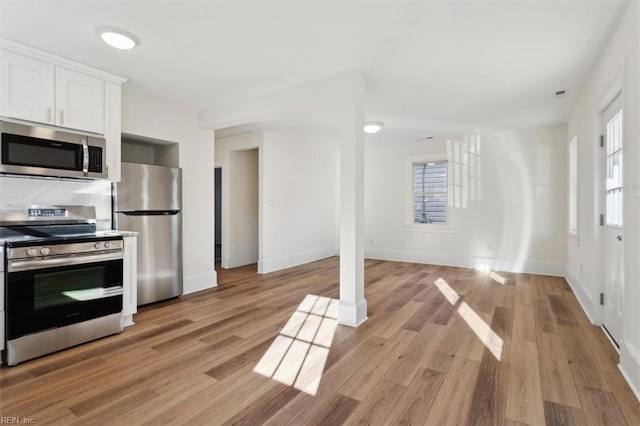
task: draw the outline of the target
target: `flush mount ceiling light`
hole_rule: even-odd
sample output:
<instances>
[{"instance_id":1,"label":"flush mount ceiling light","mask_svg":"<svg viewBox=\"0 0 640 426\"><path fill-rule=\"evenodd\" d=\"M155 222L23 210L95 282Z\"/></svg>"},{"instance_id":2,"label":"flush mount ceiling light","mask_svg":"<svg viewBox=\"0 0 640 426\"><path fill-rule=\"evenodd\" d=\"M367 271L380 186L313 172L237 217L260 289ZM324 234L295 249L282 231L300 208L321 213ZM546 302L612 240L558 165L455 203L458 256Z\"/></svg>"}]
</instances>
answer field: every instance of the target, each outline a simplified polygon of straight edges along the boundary
<instances>
[{"instance_id":1,"label":"flush mount ceiling light","mask_svg":"<svg viewBox=\"0 0 640 426\"><path fill-rule=\"evenodd\" d=\"M364 123L364 130L366 133L373 134L379 132L383 125L383 122L377 121L369 121Z\"/></svg>"},{"instance_id":2,"label":"flush mount ceiling light","mask_svg":"<svg viewBox=\"0 0 640 426\"><path fill-rule=\"evenodd\" d=\"M110 46L122 50L128 50L133 48L138 44L138 40L132 34L122 30L116 28L108 27L102 27L97 30L98 35L102 38L102 40Z\"/></svg>"}]
</instances>

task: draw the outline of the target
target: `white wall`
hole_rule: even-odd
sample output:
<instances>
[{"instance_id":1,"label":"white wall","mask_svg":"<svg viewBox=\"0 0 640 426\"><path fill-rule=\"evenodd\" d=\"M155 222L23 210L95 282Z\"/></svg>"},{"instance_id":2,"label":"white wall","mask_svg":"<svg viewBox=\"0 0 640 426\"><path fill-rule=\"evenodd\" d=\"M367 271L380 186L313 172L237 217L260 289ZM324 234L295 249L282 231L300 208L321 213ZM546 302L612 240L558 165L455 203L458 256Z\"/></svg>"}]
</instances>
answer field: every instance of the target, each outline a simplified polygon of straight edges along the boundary
<instances>
[{"instance_id":1,"label":"white wall","mask_svg":"<svg viewBox=\"0 0 640 426\"><path fill-rule=\"evenodd\" d=\"M372 258L420 262L470 267L483 266L498 270L523 271L556 275L564 275L565 253L565 149L566 126L511 131L485 132L452 139L378 141L370 137L366 145L365 168L365 238L366 256ZM424 228L416 228L407 217L410 213L410 158L430 153L445 153L449 160L449 207L452 214L452 230L425 232Z\"/></svg>"},{"instance_id":2,"label":"white wall","mask_svg":"<svg viewBox=\"0 0 640 426\"><path fill-rule=\"evenodd\" d=\"M259 213L259 179L258 148L249 150L234 151L230 152L229 186L230 190L229 195L229 237L228 252L224 254L228 267L232 268L257 263L259 251L259 237L258 233Z\"/></svg>"},{"instance_id":3,"label":"white wall","mask_svg":"<svg viewBox=\"0 0 640 426\"><path fill-rule=\"evenodd\" d=\"M637 2L630 2L609 40L571 116L568 127L567 141L577 134L578 142L579 185L578 190L578 237L567 236L568 254L567 275L571 285L591 320L597 324L602 324L602 309L598 302L599 293L603 291L602 250L601 229L598 223L598 215L604 211L601 201L601 188L597 188L597 177L603 166L598 145L601 128L600 111L613 91L622 89L624 104L624 214L625 290L620 365L624 374L635 389L636 395L640 398L640 283L640 172L640 145L638 139L640 135L640 96L639 92L640 68L638 64L640 53L640 9Z\"/></svg>"},{"instance_id":4,"label":"white wall","mask_svg":"<svg viewBox=\"0 0 640 426\"><path fill-rule=\"evenodd\" d=\"M13 204L21 205L30 204L59 205L84 205L95 206L98 221L97 228L101 230L111 229L111 183L106 181L60 181L44 179L17 178L1 176L0 181L0 205Z\"/></svg>"},{"instance_id":5,"label":"white wall","mask_svg":"<svg viewBox=\"0 0 640 426\"><path fill-rule=\"evenodd\" d=\"M217 285L215 269L214 205L214 132L199 127L198 114L196 110L141 93L124 89L122 101L122 131L127 134L179 143L179 154L180 166L183 170L183 244L184 274L184 294L190 293Z\"/></svg>"},{"instance_id":6,"label":"white wall","mask_svg":"<svg viewBox=\"0 0 640 426\"><path fill-rule=\"evenodd\" d=\"M335 136L327 129L316 127L302 127L263 131L262 174L262 226L263 250L259 270L264 273L328 257L336 254L336 210L337 169Z\"/></svg>"}]
</instances>

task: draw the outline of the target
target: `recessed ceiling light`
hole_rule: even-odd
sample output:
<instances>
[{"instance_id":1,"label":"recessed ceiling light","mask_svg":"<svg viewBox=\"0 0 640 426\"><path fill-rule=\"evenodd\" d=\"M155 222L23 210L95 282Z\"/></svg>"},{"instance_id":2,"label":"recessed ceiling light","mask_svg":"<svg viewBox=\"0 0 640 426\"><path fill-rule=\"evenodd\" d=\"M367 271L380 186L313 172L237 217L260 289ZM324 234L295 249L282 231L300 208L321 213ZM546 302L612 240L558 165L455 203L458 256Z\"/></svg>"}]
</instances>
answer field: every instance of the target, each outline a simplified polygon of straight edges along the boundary
<instances>
[{"instance_id":1,"label":"recessed ceiling light","mask_svg":"<svg viewBox=\"0 0 640 426\"><path fill-rule=\"evenodd\" d=\"M364 123L364 130L365 132L370 134L377 133L382 127L383 126L383 122L377 121L369 121Z\"/></svg>"},{"instance_id":2,"label":"recessed ceiling light","mask_svg":"<svg viewBox=\"0 0 640 426\"><path fill-rule=\"evenodd\" d=\"M122 30L116 28L108 27L101 27L97 31L102 40L110 46L122 50L128 50L133 48L138 44L138 40L132 34Z\"/></svg>"}]
</instances>

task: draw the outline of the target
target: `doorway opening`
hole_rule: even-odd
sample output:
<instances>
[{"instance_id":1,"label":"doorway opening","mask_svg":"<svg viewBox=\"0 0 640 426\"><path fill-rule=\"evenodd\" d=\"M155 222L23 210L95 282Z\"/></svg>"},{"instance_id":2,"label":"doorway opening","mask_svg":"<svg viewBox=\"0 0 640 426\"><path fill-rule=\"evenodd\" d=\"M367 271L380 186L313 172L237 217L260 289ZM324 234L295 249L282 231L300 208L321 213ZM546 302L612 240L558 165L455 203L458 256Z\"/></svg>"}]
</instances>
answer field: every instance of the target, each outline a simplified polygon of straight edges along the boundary
<instances>
[{"instance_id":1,"label":"doorway opening","mask_svg":"<svg viewBox=\"0 0 640 426\"><path fill-rule=\"evenodd\" d=\"M214 181L215 193L214 197L215 203L215 269L219 271L222 259L222 167L215 167L214 176Z\"/></svg>"}]
</instances>

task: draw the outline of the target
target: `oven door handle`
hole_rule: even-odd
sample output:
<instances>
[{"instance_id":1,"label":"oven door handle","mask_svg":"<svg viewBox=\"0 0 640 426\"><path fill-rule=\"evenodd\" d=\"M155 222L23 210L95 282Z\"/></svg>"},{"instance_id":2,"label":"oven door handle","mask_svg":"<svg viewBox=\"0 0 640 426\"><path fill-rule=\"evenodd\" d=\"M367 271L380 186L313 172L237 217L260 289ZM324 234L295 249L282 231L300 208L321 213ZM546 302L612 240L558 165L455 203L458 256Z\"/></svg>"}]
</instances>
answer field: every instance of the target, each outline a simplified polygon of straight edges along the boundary
<instances>
[{"instance_id":1,"label":"oven door handle","mask_svg":"<svg viewBox=\"0 0 640 426\"><path fill-rule=\"evenodd\" d=\"M114 250L114 251L97 254L84 255L80 254L69 256L68 255L35 260L31 259L23 260L9 260L7 267L7 273L41 269L56 267L70 266L77 265L123 259L123 250Z\"/></svg>"}]
</instances>

